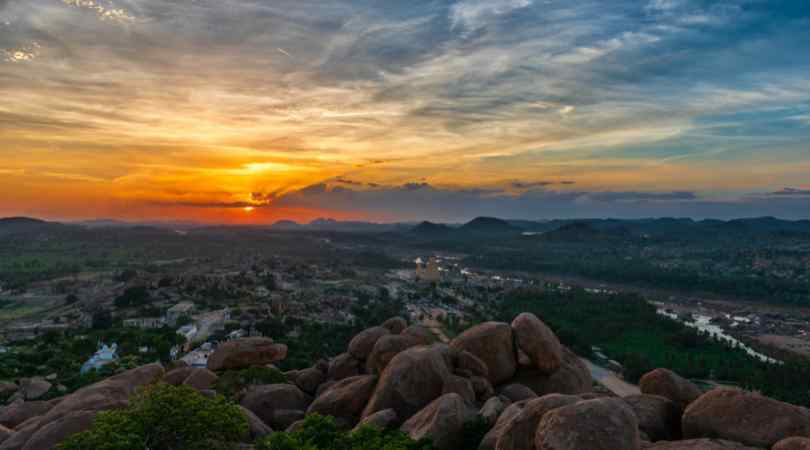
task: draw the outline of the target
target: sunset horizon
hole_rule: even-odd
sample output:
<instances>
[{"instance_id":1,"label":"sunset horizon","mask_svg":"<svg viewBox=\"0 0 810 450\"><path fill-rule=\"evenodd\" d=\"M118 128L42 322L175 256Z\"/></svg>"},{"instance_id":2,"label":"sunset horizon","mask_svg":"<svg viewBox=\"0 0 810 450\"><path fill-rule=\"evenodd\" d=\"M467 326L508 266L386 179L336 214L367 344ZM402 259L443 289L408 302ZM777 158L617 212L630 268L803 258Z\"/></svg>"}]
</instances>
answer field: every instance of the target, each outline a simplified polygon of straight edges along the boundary
<instances>
[{"instance_id":1,"label":"sunset horizon","mask_svg":"<svg viewBox=\"0 0 810 450\"><path fill-rule=\"evenodd\" d=\"M186 4L162 0L3 0L0 5L0 215L53 219L190 220L211 223L267 223L287 219L305 222L320 217L388 222L424 220L461 222L477 216L537 219L576 217L810 218L810 74L808 8L795 2L667 0L566 3L534 0L467 0L369 4L355 0L320 2L201 0Z\"/></svg>"}]
</instances>

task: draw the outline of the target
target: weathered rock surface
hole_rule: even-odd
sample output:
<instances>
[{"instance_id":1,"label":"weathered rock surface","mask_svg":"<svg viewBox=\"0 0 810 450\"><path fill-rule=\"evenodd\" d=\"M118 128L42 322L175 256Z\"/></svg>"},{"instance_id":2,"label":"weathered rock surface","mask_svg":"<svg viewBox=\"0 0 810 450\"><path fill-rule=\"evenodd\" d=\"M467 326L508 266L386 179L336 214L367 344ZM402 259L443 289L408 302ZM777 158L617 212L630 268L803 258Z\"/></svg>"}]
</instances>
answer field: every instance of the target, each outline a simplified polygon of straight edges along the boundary
<instances>
[{"instance_id":1,"label":"weathered rock surface","mask_svg":"<svg viewBox=\"0 0 810 450\"><path fill-rule=\"evenodd\" d=\"M772 450L810 450L810 438L804 437L792 437L785 439L781 440L775 444L772 448Z\"/></svg>"},{"instance_id":2,"label":"weathered rock surface","mask_svg":"<svg viewBox=\"0 0 810 450\"><path fill-rule=\"evenodd\" d=\"M506 401L500 397L493 396L486 401L479 411L479 416L491 426L494 426L500 416L507 407L508 405Z\"/></svg>"},{"instance_id":3,"label":"weathered rock surface","mask_svg":"<svg viewBox=\"0 0 810 450\"><path fill-rule=\"evenodd\" d=\"M810 412L805 409L756 394L736 389L715 389L705 394L690 404L683 414L682 422L684 438L708 437L725 439L753 446L770 447L785 438L797 436L810 437Z\"/></svg>"},{"instance_id":4,"label":"weathered rock surface","mask_svg":"<svg viewBox=\"0 0 810 450\"><path fill-rule=\"evenodd\" d=\"M293 385L287 384L272 384L266 385L254 386L248 389L241 401L241 405L254 413L265 423L276 429L285 429L291 422L287 424L287 417L280 417L285 411L306 411L311 402L312 398Z\"/></svg>"},{"instance_id":5,"label":"weathered rock surface","mask_svg":"<svg viewBox=\"0 0 810 450\"><path fill-rule=\"evenodd\" d=\"M669 441L662 441L654 443L649 443L642 446L642 450L761 450L761 448L751 447L735 442L725 440L713 439L695 439L693 440Z\"/></svg>"},{"instance_id":6,"label":"weathered rock surface","mask_svg":"<svg viewBox=\"0 0 810 450\"><path fill-rule=\"evenodd\" d=\"M163 379L165 383L175 386L181 385L192 372L193 372L194 368L186 366L184 367L176 368L166 373Z\"/></svg>"},{"instance_id":7,"label":"weathered rock surface","mask_svg":"<svg viewBox=\"0 0 810 450\"><path fill-rule=\"evenodd\" d=\"M399 335L385 335L376 342L366 362L366 368L369 373L376 374L380 374L388 364L397 354L414 346L421 345L421 341L413 336Z\"/></svg>"},{"instance_id":8,"label":"weathered rock surface","mask_svg":"<svg viewBox=\"0 0 810 450\"><path fill-rule=\"evenodd\" d=\"M276 344L271 338L255 337L244 338L228 341L220 345L208 359L208 369L214 371L228 369L239 369L270 364L285 359L287 355L287 346L283 344Z\"/></svg>"},{"instance_id":9,"label":"weathered rock surface","mask_svg":"<svg viewBox=\"0 0 810 450\"><path fill-rule=\"evenodd\" d=\"M561 407L574 404L580 401L579 397L556 394L551 394L543 397L528 400L521 412L512 418L504 425L496 442L495 450L534 450L535 433L542 418L547 413Z\"/></svg>"},{"instance_id":10,"label":"weathered rock surface","mask_svg":"<svg viewBox=\"0 0 810 450\"><path fill-rule=\"evenodd\" d=\"M15 428L32 417L43 415L49 411L52 407L51 403L46 401L28 401L30 402L17 401L0 410L0 425L10 428Z\"/></svg>"},{"instance_id":11,"label":"weathered rock surface","mask_svg":"<svg viewBox=\"0 0 810 450\"><path fill-rule=\"evenodd\" d=\"M40 398L50 390L53 384L41 377L34 377L20 380L19 390L24 396L25 400L35 400Z\"/></svg>"},{"instance_id":12,"label":"weathered rock surface","mask_svg":"<svg viewBox=\"0 0 810 450\"><path fill-rule=\"evenodd\" d=\"M671 400L683 408L685 408L702 394L701 390L693 383L680 376L668 369L658 368L642 376L639 382L639 388L643 394L658 395L667 398Z\"/></svg>"},{"instance_id":13,"label":"weathered rock surface","mask_svg":"<svg viewBox=\"0 0 810 450\"><path fill-rule=\"evenodd\" d=\"M348 353L359 360L366 360L371 353L377 341L384 336L390 334L390 331L386 328L377 326L362 331L351 340L348 346Z\"/></svg>"},{"instance_id":14,"label":"weathered rock surface","mask_svg":"<svg viewBox=\"0 0 810 450\"><path fill-rule=\"evenodd\" d=\"M7 396L14 393L18 391L19 387L14 383L12 382L0 381L0 396Z\"/></svg>"},{"instance_id":15,"label":"weathered rock surface","mask_svg":"<svg viewBox=\"0 0 810 450\"><path fill-rule=\"evenodd\" d=\"M421 325L416 324L408 327L399 334L404 336L408 336L412 337L416 339L420 345L429 345L435 343L437 339L433 332L429 329Z\"/></svg>"},{"instance_id":16,"label":"weathered rock surface","mask_svg":"<svg viewBox=\"0 0 810 450\"><path fill-rule=\"evenodd\" d=\"M488 378L493 385L497 385L507 381L513 377L517 368L517 362L512 329L508 324L497 322L487 322L470 328L452 340L451 346L457 349L470 352L486 364L488 371Z\"/></svg>"},{"instance_id":17,"label":"weathered rock surface","mask_svg":"<svg viewBox=\"0 0 810 450\"><path fill-rule=\"evenodd\" d=\"M218 377L215 373L207 369L201 368L195 368L184 381L183 384L191 387L199 391L212 389L215 385Z\"/></svg>"},{"instance_id":18,"label":"weathered rock surface","mask_svg":"<svg viewBox=\"0 0 810 450\"><path fill-rule=\"evenodd\" d=\"M386 409L394 409L401 420L409 418L441 395L446 381L451 375L449 360L450 349L445 344L435 344L431 346L417 346L404 351L396 355L382 373L378 384L362 415L364 417Z\"/></svg>"},{"instance_id":19,"label":"weathered rock surface","mask_svg":"<svg viewBox=\"0 0 810 450\"><path fill-rule=\"evenodd\" d=\"M319 386L326 381L326 374L317 367L313 367L304 369L298 372L293 382L303 391L310 395L314 395L316 393Z\"/></svg>"},{"instance_id":20,"label":"weathered rock surface","mask_svg":"<svg viewBox=\"0 0 810 450\"><path fill-rule=\"evenodd\" d=\"M307 414L317 413L323 415L328 415L343 419L352 425L357 424L364 409L375 388L377 380L377 376L367 375L347 378L337 382L315 399L309 407Z\"/></svg>"},{"instance_id":21,"label":"weathered rock surface","mask_svg":"<svg viewBox=\"0 0 810 450\"><path fill-rule=\"evenodd\" d=\"M536 393L531 389L524 385L516 383L501 386L498 390L498 394L507 398L512 402L517 402L523 400L533 399L538 397Z\"/></svg>"},{"instance_id":22,"label":"weathered rock surface","mask_svg":"<svg viewBox=\"0 0 810 450\"><path fill-rule=\"evenodd\" d=\"M561 366L563 357L561 345L557 337L548 326L533 314L529 313L522 313L515 318L511 325L514 332L518 347L526 354L536 369L543 374L551 375Z\"/></svg>"},{"instance_id":23,"label":"weathered rock surface","mask_svg":"<svg viewBox=\"0 0 810 450\"><path fill-rule=\"evenodd\" d=\"M624 397L623 400L629 404L638 418L639 425L639 429L645 433L652 442L659 441L679 440L681 436L681 417L682 411L680 407L670 400L660 396L641 394Z\"/></svg>"},{"instance_id":24,"label":"weathered rock surface","mask_svg":"<svg viewBox=\"0 0 810 450\"><path fill-rule=\"evenodd\" d=\"M460 447L463 441L463 433L464 425L474 417L474 413L470 410L462 398L457 394L451 393L438 398L405 422L400 429L414 440L428 438L432 441L434 450L462 450Z\"/></svg>"},{"instance_id":25,"label":"weathered rock surface","mask_svg":"<svg viewBox=\"0 0 810 450\"><path fill-rule=\"evenodd\" d=\"M250 436L253 441L272 433L273 432L272 428L263 422L258 416L248 409L240 405L238 406L247 419L248 421Z\"/></svg>"},{"instance_id":26,"label":"weathered rock surface","mask_svg":"<svg viewBox=\"0 0 810 450\"><path fill-rule=\"evenodd\" d=\"M29 439L22 450L52 450L67 437L73 434L80 432L85 431L91 427L97 411L74 411L58 419L53 421L42 427Z\"/></svg>"},{"instance_id":27,"label":"weathered rock surface","mask_svg":"<svg viewBox=\"0 0 810 450\"><path fill-rule=\"evenodd\" d=\"M480 402L484 402L488 400L495 395L495 391L488 379L483 377L477 376L471 376L470 380L477 399Z\"/></svg>"},{"instance_id":28,"label":"weathered rock surface","mask_svg":"<svg viewBox=\"0 0 810 450\"><path fill-rule=\"evenodd\" d=\"M638 450L640 446L637 418L628 405L621 400L605 398L584 401L552 410L545 414L538 425L535 437L535 445L537 449L551 450Z\"/></svg>"},{"instance_id":29,"label":"weathered rock surface","mask_svg":"<svg viewBox=\"0 0 810 450\"><path fill-rule=\"evenodd\" d=\"M501 415L497 419L493 427L484 437L480 445L478 450L494 450L497 442L503 431L513 418L522 412L528 400L509 404Z\"/></svg>"},{"instance_id":30,"label":"weathered rock surface","mask_svg":"<svg viewBox=\"0 0 810 450\"><path fill-rule=\"evenodd\" d=\"M399 420L395 410L391 409L380 411L362 419L358 424L355 429L367 425L376 427L382 429L386 429L391 427L398 423Z\"/></svg>"},{"instance_id":31,"label":"weathered rock surface","mask_svg":"<svg viewBox=\"0 0 810 450\"><path fill-rule=\"evenodd\" d=\"M360 368L360 361L348 353L344 353L337 356L331 360L328 371L328 379L338 381L347 378L359 375L361 371Z\"/></svg>"},{"instance_id":32,"label":"weathered rock surface","mask_svg":"<svg viewBox=\"0 0 810 450\"><path fill-rule=\"evenodd\" d=\"M468 405L473 405L476 400L476 395L472 383L468 379L455 375L450 375L443 386L442 393L443 395L451 393L455 393L461 396Z\"/></svg>"},{"instance_id":33,"label":"weathered rock surface","mask_svg":"<svg viewBox=\"0 0 810 450\"><path fill-rule=\"evenodd\" d=\"M546 375L535 369L520 368L511 382L522 384L530 388L539 396L555 393L570 395L578 395L593 392L593 380L589 370L579 357L568 349L563 346L563 362L559 369L552 375Z\"/></svg>"},{"instance_id":34,"label":"weathered rock surface","mask_svg":"<svg viewBox=\"0 0 810 450\"><path fill-rule=\"evenodd\" d=\"M404 318L400 317L392 317L381 324L382 327L387 329L390 333L395 334L399 334L403 332L408 326L407 322Z\"/></svg>"},{"instance_id":35,"label":"weathered rock surface","mask_svg":"<svg viewBox=\"0 0 810 450\"><path fill-rule=\"evenodd\" d=\"M12 432L13 431L9 429L4 426L0 425L0 444L1 444L11 436Z\"/></svg>"}]
</instances>

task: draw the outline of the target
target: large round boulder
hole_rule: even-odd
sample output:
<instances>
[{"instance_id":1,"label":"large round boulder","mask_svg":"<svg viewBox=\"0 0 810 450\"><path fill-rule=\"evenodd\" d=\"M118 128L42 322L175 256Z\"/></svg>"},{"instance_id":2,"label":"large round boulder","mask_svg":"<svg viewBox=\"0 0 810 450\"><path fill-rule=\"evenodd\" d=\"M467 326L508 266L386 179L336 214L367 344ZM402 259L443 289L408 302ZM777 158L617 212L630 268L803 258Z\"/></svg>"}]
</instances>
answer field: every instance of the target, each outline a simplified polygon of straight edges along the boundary
<instances>
[{"instance_id":1,"label":"large round boulder","mask_svg":"<svg viewBox=\"0 0 810 450\"><path fill-rule=\"evenodd\" d=\"M382 373L376 388L363 413L363 417L387 409L394 409L401 420L409 418L442 394L446 381L450 378L451 372L450 361L450 350L445 344L435 344L431 346L417 346L401 352L394 357Z\"/></svg>"},{"instance_id":2,"label":"large round boulder","mask_svg":"<svg viewBox=\"0 0 810 450\"><path fill-rule=\"evenodd\" d=\"M316 393L320 385L326 381L326 374L317 367L311 367L297 372L293 382L300 388L300 389L310 395L312 395Z\"/></svg>"},{"instance_id":3,"label":"large round boulder","mask_svg":"<svg viewBox=\"0 0 810 450\"><path fill-rule=\"evenodd\" d=\"M476 394L472 383L469 379L455 375L450 375L444 384L442 392L443 395L451 393L455 393L461 396L469 405L473 405L476 401Z\"/></svg>"},{"instance_id":4,"label":"large round boulder","mask_svg":"<svg viewBox=\"0 0 810 450\"><path fill-rule=\"evenodd\" d=\"M26 443L22 450L52 450L70 435L88 430L92 425L97 411L74 411L39 428Z\"/></svg>"},{"instance_id":5,"label":"large round boulder","mask_svg":"<svg viewBox=\"0 0 810 450\"><path fill-rule=\"evenodd\" d=\"M722 388L713 390L703 395L689 405L683 415L682 425L684 438L721 438L753 446L770 447L785 438L797 436L810 437L810 412L805 409L753 393L737 389Z\"/></svg>"},{"instance_id":6,"label":"large round boulder","mask_svg":"<svg viewBox=\"0 0 810 450\"><path fill-rule=\"evenodd\" d=\"M542 417L535 434L535 445L537 449L550 450L639 450L640 442L637 418L629 406L620 399L605 398L601 399L588 400L551 410Z\"/></svg>"},{"instance_id":7,"label":"large round boulder","mask_svg":"<svg viewBox=\"0 0 810 450\"><path fill-rule=\"evenodd\" d=\"M43 415L49 411L53 406L48 401L30 401L28 402L18 401L13 403L0 410L0 425L10 428L15 428L30 418Z\"/></svg>"},{"instance_id":8,"label":"large round boulder","mask_svg":"<svg viewBox=\"0 0 810 450\"><path fill-rule=\"evenodd\" d=\"M402 335L386 335L377 340L366 362L367 373L380 374L394 356L407 349L421 344L420 340L412 336Z\"/></svg>"},{"instance_id":9,"label":"large round boulder","mask_svg":"<svg viewBox=\"0 0 810 450\"><path fill-rule=\"evenodd\" d=\"M643 394L656 395L668 398L683 408L685 408L702 394L701 390L693 383L670 370L662 368L658 368L642 376L639 382L639 388Z\"/></svg>"},{"instance_id":10,"label":"large round boulder","mask_svg":"<svg viewBox=\"0 0 810 450\"><path fill-rule=\"evenodd\" d=\"M480 409L478 414L489 426L493 427L508 405L509 401L497 396L493 396L486 401Z\"/></svg>"},{"instance_id":11,"label":"large round boulder","mask_svg":"<svg viewBox=\"0 0 810 450\"><path fill-rule=\"evenodd\" d=\"M520 368L515 375L512 382L522 384L530 388L539 396L555 393L570 395L578 395L593 392L593 381L590 371L583 361L569 349L563 347L563 362L559 369L551 375L547 375L533 368Z\"/></svg>"},{"instance_id":12,"label":"large round boulder","mask_svg":"<svg viewBox=\"0 0 810 450\"><path fill-rule=\"evenodd\" d=\"M337 381L358 375L361 373L360 361L348 353L344 353L337 356L330 361L327 378L330 380L335 380Z\"/></svg>"},{"instance_id":13,"label":"large round boulder","mask_svg":"<svg viewBox=\"0 0 810 450\"><path fill-rule=\"evenodd\" d=\"M191 387L199 391L213 389L219 377L213 372L204 368L195 368L183 382L183 384Z\"/></svg>"},{"instance_id":14,"label":"large round boulder","mask_svg":"<svg viewBox=\"0 0 810 450\"><path fill-rule=\"evenodd\" d=\"M651 441L667 441L680 439L681 435L681 416L682 412L681 408L669 399L654 395L641 394L624 397L623 399L632 408L638 419L639 425L639 429L647 435Z\"/></svg>"},{"instance_id":15,"label":"large round boulder","mask_svg":"<svg viewBox=\"0 0 810 450\"><path fill-rule=\"evenodd\" d=\"M357 334L350 342L348 346L348 353L359 360L366 360L371 353L377 341L384 336L390 334L390 332L387 328L379 327L380 326L366 329Z\"/></svg>"},{"instance_id":16,"label":"large round boulder","mask_svg":"<svg viewBox=\"0 0 810 450\"><path fill-rule=\"evenodd\" d=\"M486 364L488 371L488 378L493 385L498 385L510 379L514 376L517 367L516 352L514 345L512 328L507 323L493 322L487 322L468 329L452 341L451 346L462 351L468 351Z\"/></svg>"},{"instance_id":17,"label":"large round boulder","mask_svg":"<svg viewBox=\"0 0 810 450\"><path fill-rule=\"evenodd\" d=\"M408 327L399 334L405 336L409 336L416 339L420 345L429 345L435 343L437 340L436 335L428 328L422 325L415 324Z\"/></svg>"},{"instance_id":18,"label":"large round boulder","mask_svg":"<svg viewBox=\"0 0 810 450\"><path fill-rule=\"evenodd\" d=\"M167 372L162 381L173 386L178 386L182 384L195 369L186 365L185 367L179 367Z\"/></svg>"},{"instance_id":19,"label":"large round boulder","mask_svg":"<svg viewBox=\"0 0 810 450\"><path fill-rule=\"evenodd\" d=\"M404 423L400 429L414 440L430 439L432 443L432 448L436 450L467 450L461 448L464 437L464 425L474 419L475 414L458 394L451 393L439 397Z\"/></svg>"},{"instance_id":20,"label":"large round boulder","mask_svg":"<svg viewBox=\"0 0 810 450\"><path fill-rule=\"evenodd\" d=\"M528 400L521 412L509 420L502 429L496 443L495 450L534 450L535 442L535 433L541 420L546 413L561 407L574 404L580 401L579 397L555 394L551 394L543 397Z\"/></svg>"},{"instance_id":21,"label":"large round boulder","mask_svg":"<svg viewBox=\"0 0 810 450\"><path fill-rule=\"evenodd\" d=\"M347 378L337 382L317 397L309 407L307 414L317 413L323 415L327 415L342 419L353 426L358 423L362 412L373 392L377 381L377 376L366 375Z\"/></svg>"},{"instance_id":22,"label":"large round boulder","mask_svg":"<svg viewBox=\"0 0 810 450\"><path fill-rule=\"evenodd\" d=\"M13 432L9 429L2 425L0 425L0 444L1 444L11 436Z\"/></svg>"},{"instance_id":23,"label":"large round boulder","mask_svg":"<svg viewBox=\"0 0 810 450\"><path fill-rule=\"evenodd\" d=\"M493 427L487 432L479 446L478 450L494 450L497 442L509 423L522 412L529 400L525 400L515 403L509 404L498 417Z\"/></svg>"},{"instance_id":24,"label":"large round boulder","mask_svg":"<svg viewBox=\"0 0 810 450\"><path fill-rule=\"evenodd\" d=\"M272 433L273 429L266 424L256 415L251 411L240 405L238 407L247 419L249 427L250 438L254 441Z\"/></svg>"},{"instance_id":25,"label":"large round boulder","mask_svg":"<svg viewBox=\"0 0 810 450\"><path fill-rule=\"evenodd\" d=\"M498 388L498 394L508 399L512 402L517 402L523 400L533 399L538 397L536 393L531 389L524 385L516 383L510 383L512 384L505 385Z\"/></svg>"},{"instance_id":26,"label":"large round boulder","mask_svg":"<svg viewBox=\"0 0 810 450\"><path fill-rule=\"evenodd\" d=\"M536 369L542 373L549 375L554 373L562 364L562 346L557 337L549 327L533 314L529 313L522 313L515 318L511 325L515 335L518 347L526 354Z\"/></svg>"},{"instance_id":27,"label":"large round boulder","mask_svg":"<svg viewBox=\"0 0 810 450\"><path fill-rule=\"evenodd\" d=\"M396 412L392 409L389 409L380 411L373 414L362 419L355 428L355 430L364 426L372 426L381 429L387 429L392 427L399 422Z\"/></svg>"},{"instance_id":28,"label":"large round boulder","mask_svg":"<svg viewBox=\"0 0 810 450\"><path fill-rule=\"evenodd\" d=\"M385 321L381 325L382 327L387 329L390 333L395 334L399 334L403 331L408 327L407 321L401 317L392 317Z\"/></svg>"},{"instance_id":29,"label":"large round boulder","mask_svg":"<svg viewBox=\"0 0 810 450\"><path fill-rule=\"evenodd\" d=\"M34 377L20 380L19 389L23 394L26 400L35 400L40 398L51 389L52 385L49 381L41 377Z\"/></svg>"},{"instance_id":30,"label":"large round boulder","mask_svg":"<svg viewBox=\"0 0 810 450\"><path fill-rule=\"evenodd\" d=\"M771 450L810 450L810 438L804 437L792 437L781 440L774 445Z\"/></svg>"},{"instance_id":31,"label":"large round boulder","mask_svg":"<svg viewBox=\"0 0 810 450\"><path fill-rule=\"evenodd\" d=\"M244 338L232 340L219 345L209 358L207 365L208 369L213 371L229 369L241 369L253 366L261 366L283 360L287 357L287 346L283 344L276 344L271 338L257 337Z\"/></svg>"},{"instance_id":32,"label":"large round boulder","mask_svg":"<svg viewBox=\"0 0 810 450\"><path fill-rule=\"evenodd\" d=\"M241 401L241 405L255 414L265 423L276 429L285 429L289 424L287 419L290 415L289 411L306 411L312 401L311 397L306 394L294 385L286 384L256 385L248 389Z\"/></svg>"}]
</instances>

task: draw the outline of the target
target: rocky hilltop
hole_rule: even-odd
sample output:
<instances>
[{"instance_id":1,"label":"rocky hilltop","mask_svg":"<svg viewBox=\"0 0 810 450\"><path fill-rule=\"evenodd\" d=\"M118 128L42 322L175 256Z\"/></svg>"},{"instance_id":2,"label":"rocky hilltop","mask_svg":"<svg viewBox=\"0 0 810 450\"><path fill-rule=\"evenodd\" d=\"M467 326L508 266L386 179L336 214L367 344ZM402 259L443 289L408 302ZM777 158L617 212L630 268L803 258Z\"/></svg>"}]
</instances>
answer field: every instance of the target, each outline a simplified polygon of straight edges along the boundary
<instances>
[{"instance_id":1,"label":"rocky hilltop","mask_svg":"<svg viewBox=\"0 0 810 450\"><path fill-rule=\"evenodd\" d=\"M345 353L302 370L285 372L287 383L247 385L234 395L250 426L250 439L298 427L307 414L331 415L346 430L370 423L383 428L397 428L414 439L429 438L436 450L465 450L465 427L474 421L488 428L478 450L810 450L810 410L744 391L726 388L703 392L689 381L668 370L659 368L645 375L639 385L642 394L622 398L596 392L588 369L536 315L523 313L509 323L488 322L470 328L447 344L438 343L429 329L395 317L352 338ZM246 338L223 343L209 359L207 368L170 367L149 363L51 401L26 401L22 395L0 410L0 450L50 450L72 434L91 428L98 412L127 407L130 397L142 387L156 383L189 386L212 397L224 371L267 366L285 359L288 347L266 338ZM238 448L251 448L248 442Z\"/></svg>"}]
</instances>

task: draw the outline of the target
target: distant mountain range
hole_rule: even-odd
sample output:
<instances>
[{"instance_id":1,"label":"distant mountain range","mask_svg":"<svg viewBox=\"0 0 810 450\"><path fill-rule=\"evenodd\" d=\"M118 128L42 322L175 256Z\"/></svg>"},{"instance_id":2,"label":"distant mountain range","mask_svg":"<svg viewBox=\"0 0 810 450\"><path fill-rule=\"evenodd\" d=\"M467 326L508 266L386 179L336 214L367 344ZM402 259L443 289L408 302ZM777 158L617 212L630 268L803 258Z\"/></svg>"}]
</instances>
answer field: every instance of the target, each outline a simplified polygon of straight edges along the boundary
<instances>
[{"instance_id":1,"label":"distant mountain range","mask_svg":"<svg viewBox=\"0 0 810 450\"><path fill-rule=\"evenodd\" d=\"M614 219L563 219L536 221L526 220L508 220L491 217L479 217L463 224L445 224L426 221L419 223L379 223L359 221L341 221L329 218L320 218L307 223L299 223L289 220L282 220L264 228L276 231L392 232L401 232L425 238L439 238L462 237L472 235L516 235L543 236L544 240L579 241L594 239L616 239L628 237L673 237L698 235L705 237L733 233L751 233L810 234L810 220L789 221L771 217L747 218L724 221L711 219L697 220L686 218ZM28 217L0 218L0 236L19 233L83 229L115 228L162 229L181 230L207 227L199 223L178 221L156 222L127 222L111 219L102 219L70 223L50 222Z\"/></svg>"}]
</instances>

